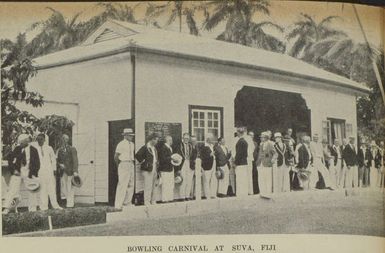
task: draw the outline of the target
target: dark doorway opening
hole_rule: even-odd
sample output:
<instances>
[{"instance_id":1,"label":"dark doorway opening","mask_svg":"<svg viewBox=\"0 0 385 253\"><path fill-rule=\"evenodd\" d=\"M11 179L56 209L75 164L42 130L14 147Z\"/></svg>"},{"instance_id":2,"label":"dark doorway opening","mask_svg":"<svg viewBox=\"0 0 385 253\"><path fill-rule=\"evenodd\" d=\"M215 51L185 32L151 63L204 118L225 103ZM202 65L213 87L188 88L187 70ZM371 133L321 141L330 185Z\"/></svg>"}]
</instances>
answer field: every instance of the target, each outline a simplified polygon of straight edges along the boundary
<instances>
[{"instance_id":1,"label":"dark doorway opening","mask_svg":"<svg viewBox=\"0 0 385 253\"><path fill-rule=\"evenodd\" d=\"M299 135L306 134L310 135L311 125L310 111L307 107L305 100L302 98L301 94L274 90L244 86L237 94L234 102L235 104L235 126L246 126L248 130L254 131L256 137L263 131L270 130L274 133L278 131L284 134L288 128L293 128L293 138Z\"/></svg>"},{"instance_id":2,"label":"dark doorway opening","mask_svg":"<svg viewBox=\"0 0 385 253\"><path fill-rule=\"evenodd\" d=\"M264 131L269 130L273 132L279 132L285 134L288 128L292 128L293 132L292 136L298 144L298 139L304 135L311 135L311 113L307 106L305 101L300 94L261 88L251 87L246 86L238 91L234 102L235 108L235 126L246 126L248 130L255 133L255 140L259 145L259 134ZM259 194L258 179L258 171L255 164L253 166L253 177L254 193ZM291 183L291 187L296 190L299 186L295 176ZM255 158L258 151L258 144L255 153Z\"/></svg>"},{"instance_id":3,"label":"dark doorway opening","mask_svg":"<svg viewBox=\"0 0 385 253\"><path fill-rule=\"evenodd\" d=\"M114 160L114 155L116 147L121 140L123 139L122 134L124 128L131 128L135 131L135 127L134 120L130 119L126 120L108 121L109 127L109 134L108 149L109 155L108 162L109 160L108 177L108 199L109 205L114 205L116 189L117 184L118 180L117 166Z\"/></svg>"}]
</instances>

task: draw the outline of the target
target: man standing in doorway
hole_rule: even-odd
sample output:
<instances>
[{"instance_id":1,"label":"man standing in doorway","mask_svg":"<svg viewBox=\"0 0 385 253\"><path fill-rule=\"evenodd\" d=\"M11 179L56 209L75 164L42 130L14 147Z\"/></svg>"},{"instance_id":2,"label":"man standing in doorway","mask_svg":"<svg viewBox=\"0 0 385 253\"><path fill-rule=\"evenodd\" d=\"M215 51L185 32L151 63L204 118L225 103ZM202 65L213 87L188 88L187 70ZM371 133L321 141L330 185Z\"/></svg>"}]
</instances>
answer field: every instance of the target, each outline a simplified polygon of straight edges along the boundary
<instances>
[{"instance_id":1,"label":"man standing in doorway","mask_svg":"<svg viewBox=\"0 0 385 253\"><path fill-rule=\"evenodd\" d=\"M238 141L237 141L235 149L236 153L235 156L235 160L234 162L236 167L235 168L236 190L236 195L237 197L242 196L247 196L248 194L248 184L249 180L248 175L247 169L248 171L248 162L247 158L248 154L248 144L246 140L245 139L245 128L241 127L237 129L237 131Z\"/></svg>"},{"instance_id":2,"label":"man standing in doorway","mask_svg":"<svg viewBox=\"0 0 385 253\"><path fill-rule=\"evenodd\" d=\"M149 136L147 144L141 147L135 156L140 165L141 170L144 180L144 205L154 204L154 196L155 182L157 177L158 161L158 156L157 151L155 147L158 142L158 137L155 133Z\"/></svg>"},{"instance_id":3,"label":"man standing in doorway","mask_svg":"<svg viewBox=\"0 0 385 253\"><path fill-rule=\"evenodd\" d=\"M175 169L181 172L180 173L183 179L182 183L175 187L176 199L181 200L189 200L190 198L191 191L194 172L194 171L190 169L190 162L192 151L192 146L190 142L190 137L189 133L185 133L184 132L182 141L177 148L176 152L182 156L182 164Z\"/></svg>"},{"instance_id":4,"label":"man standing in doorway","mask_svg":"<svg viewBox=\"0 0 385 253\"><path fill-rule=\"evenodd\" d=\"M133 205L131 203L134 191L134 180L135 166L134 162L135 158L135 151L133 139L134 133L131 128L127 128L123 130L123 140L117 145L114 157L114 159L118 167L118 182L116 190L115 203L115 208L122 209L124 204L129 205Z\"/></svg>"},{"instance_id":5,"label":"man standing in doorway","mask_svg":"<svg viewBox=\"0 0 385 253\"><path fill-rule=\"evenodd\" d=\"M254 132L250 131L249 130L247 138L244 139L247 141L248 147L247 163L248 167L247 173L248 181L248 195L252 195L254 194L253 179L253 174L254 154L255 149L254 136Z\"/></svg>"},{"instance_id":6,"label":"man standing in doorway","mask_svg":"<svg viewBox=\"0 0 385 253\"><path fill-rule=\"evenodd\" d=\"M38 151L40 162L40 169L38 175L40 182L40 210L48 210L48 201L50 201L53 208L56 209L63 209L59 205L57 201L56 192L56 181L54 175L56 172L56 158L55 154L53 150L45 141L45 135L41 133L37 137L37 141L38 145L36 147Z\"/></svg>"}]
</instances>

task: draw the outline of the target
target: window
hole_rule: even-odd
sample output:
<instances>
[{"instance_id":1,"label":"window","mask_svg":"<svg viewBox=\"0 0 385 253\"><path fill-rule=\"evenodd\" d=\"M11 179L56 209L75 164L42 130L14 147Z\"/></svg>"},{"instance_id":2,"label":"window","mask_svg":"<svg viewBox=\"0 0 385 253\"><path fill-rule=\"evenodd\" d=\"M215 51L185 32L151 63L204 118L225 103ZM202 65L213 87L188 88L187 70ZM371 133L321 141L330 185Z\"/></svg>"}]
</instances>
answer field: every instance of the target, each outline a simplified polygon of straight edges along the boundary
<instances>
[{"instance_id":1,"label":"window","mask_svg":"<svg viewBox=\"0 0 385 253\"><path fill-rule=\"evenodd\" d=\"M338 139L342 144L342 140L348 136L349 136L348 129L348 125L350 125L350 130L351 128L351 124L345 124L345 120L339 119L329 118L325 121L323 121L323 127L322 125L323 133L323 138L327 138L329 144L333 143L335 139Z\"/></svg>"},{"instance_id":2,"label":"window","mask_svg":"<svg viewBox=\"0 0 385 253\"><path fill-rule=\"evenodd\" d=\"M219 137L222 135L223 119L223 112L222 108L209 107L195 106L190 106L190 134L197 136L197 141L199 145L204 145L207 135L210 134L214 135L215 137Z\"/></svg>"}]
</instances>

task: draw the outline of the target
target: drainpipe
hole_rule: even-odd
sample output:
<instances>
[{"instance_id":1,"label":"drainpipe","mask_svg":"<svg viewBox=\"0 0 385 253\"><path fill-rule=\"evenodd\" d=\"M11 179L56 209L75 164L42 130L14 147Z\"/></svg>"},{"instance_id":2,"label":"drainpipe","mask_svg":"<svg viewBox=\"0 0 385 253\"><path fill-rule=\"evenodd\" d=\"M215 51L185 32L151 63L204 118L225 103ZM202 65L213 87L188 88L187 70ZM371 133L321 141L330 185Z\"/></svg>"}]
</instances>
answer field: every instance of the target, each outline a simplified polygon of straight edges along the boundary
<instances>
[{"instance_id":1,"label":"drainpipe","mask_svg":"<svg viewBox=\"0 0 385 253\"><path fill-rule=\"evenodd\" d=\"M136 81L136 49L135 49L130 53L131 67L131 113L131 119L133 122L134 126L133 128L135 129L134 132L136 132L136 128L135 126L136 122L135 113L135 101ZM134 197L136 193L136 166L134 166ZM136 198L134 201L136 202ZM135 146L135 141L134 144Z\"/></svg>"}]
</instances>

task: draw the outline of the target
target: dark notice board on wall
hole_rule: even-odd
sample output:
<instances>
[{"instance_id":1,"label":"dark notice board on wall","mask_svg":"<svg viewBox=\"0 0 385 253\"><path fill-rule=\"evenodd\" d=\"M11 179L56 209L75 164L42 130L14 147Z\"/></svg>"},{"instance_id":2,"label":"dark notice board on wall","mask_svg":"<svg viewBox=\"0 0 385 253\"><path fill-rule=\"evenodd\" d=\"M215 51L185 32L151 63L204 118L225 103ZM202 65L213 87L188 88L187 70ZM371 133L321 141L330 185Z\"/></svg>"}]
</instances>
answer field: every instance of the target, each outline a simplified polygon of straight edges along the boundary
<instances>
[{"instance_id":1,"label":"dark notice board on wall","mask_svg":"<svg viewBox=\"0 0 385 253\"><path fill-rule=\"evenodd\" d=\"M173 140L173 146L181 142L182 134L182 124L180 123L157 122L145 122L145 138L146 142L148 140L148 136L154 133L159 134L157 135L161 137L161 141L163 142L163 138L168 135L172 136Z\"/></svg>"}]
</instances>

